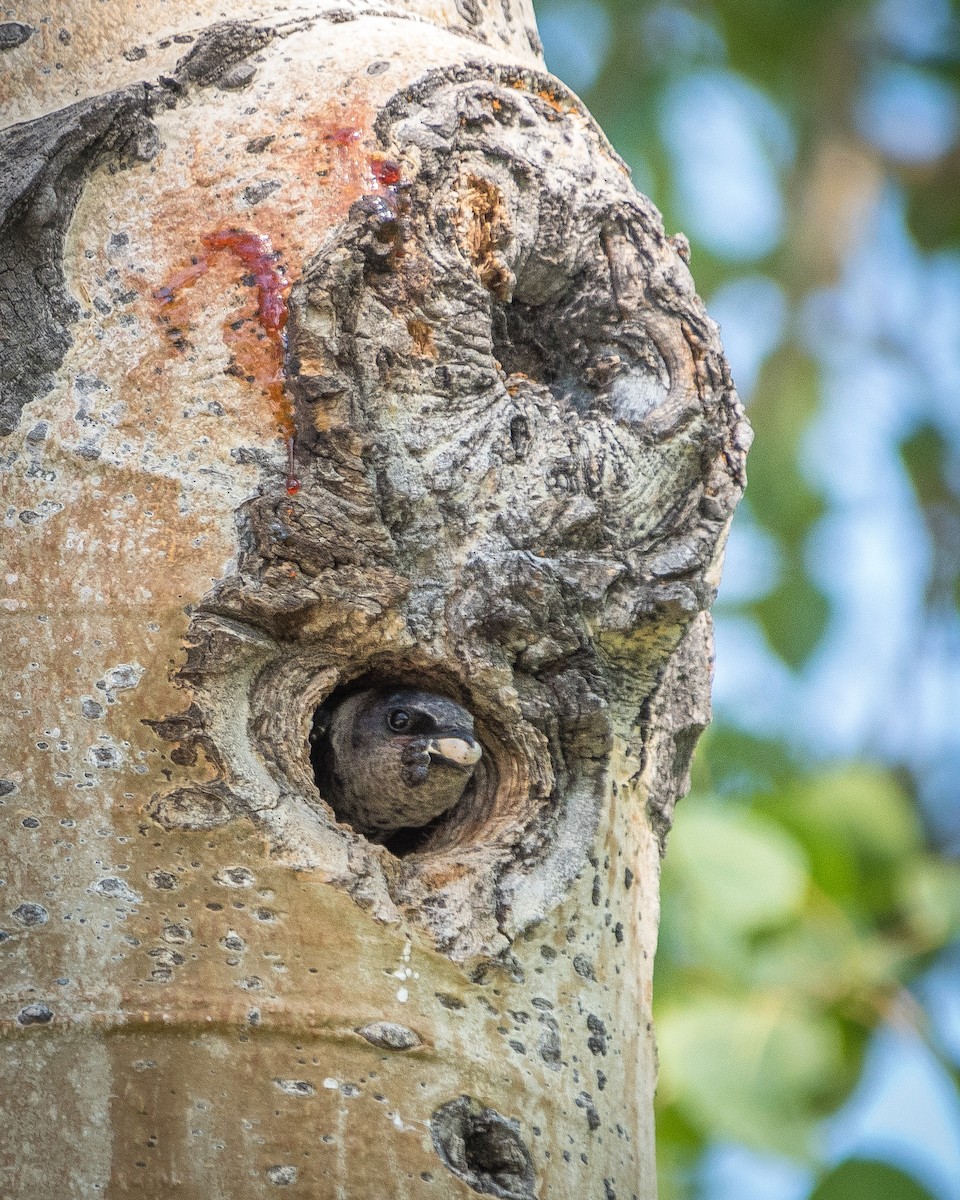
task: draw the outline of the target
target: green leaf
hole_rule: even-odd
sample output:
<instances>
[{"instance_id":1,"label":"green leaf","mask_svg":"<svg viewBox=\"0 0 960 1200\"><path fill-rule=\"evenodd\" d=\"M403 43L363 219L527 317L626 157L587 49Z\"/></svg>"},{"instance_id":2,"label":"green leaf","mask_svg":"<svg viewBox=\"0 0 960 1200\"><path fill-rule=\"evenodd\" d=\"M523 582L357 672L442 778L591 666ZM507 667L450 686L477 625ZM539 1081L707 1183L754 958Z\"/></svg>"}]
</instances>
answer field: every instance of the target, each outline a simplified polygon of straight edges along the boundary
<instances>
[{"instance_id":1,"label":"green leaf","mask_svg":"<svg viewBox=\"0 0 960 1200\"><path fill-rule=\"evenodd\" d=\"M734 791L742 793L771 792L783 781L793 778L797 773L797 766L786 747L779 741L754 735L716 720L708 728L698 744L692 764L692 788L696 791L724 794Z\"/></svg>"},{"instance_id":2,"label":"green leaf","mask_svg":"<svg viewBox=\"0 0 960 1200\"><path fill-rule=\"evenodd\" d=\"M901 456L920 504L925 508L937 504L950 504L954 498L952 490L947 482L947 464L950 451L942 432L932 425L923 424L900 445Z\"/></svg>"},{"instance_id":3,"label":"green leaf","mask_svg":"<svg viewBox=\"0 0 960 1200\"><path fill-rule=\"evenodd\" d=\"M820 642L830 614L829 601L807 573L804 560L808 535L825 510L822 497L811 488L799 467L801 442L819 401L820 384L816 365L795 347L785 345L765 363L749 413L756 436L749 460L747 502L758 523L780 541L784 564L776 589L748 607L760 624L771 648L793 669L803 665Z\"/></svg>"},{"instance_id":4,"label":"green leaf","mask_svg":"<svg viewBox=\"0 0 960 1200\"><path fill-rule=\"evenodd\" d=\"M878 767L855 764L814 776L785 787L775 796L758 799L758 806L792 832L807 852L812 877L825 892L853 910L879 918L899 908L897 876L911 858L917 858L923 852L923 838L916 808L900 784L890 773Z\"/></svg>"},{"instance_id":5,"label":"green leaf","mask_svg":"<svg viewBox=\"0 0 960 1200\"><path fill-rule=\"evenodd\" d=\"M822 1180L811 1195L810 1200L934 1200L930 1193L913 1178L890 1164L860 1159L852 1159L843 1163Z\"/></svg>"},{"instance_id":6,"label":"green leaf","mask_svg":"<svg viewBox=\"0 0 960 1200\"><path fill-rule=\"evenodd\" d=\"M814 905L786 931L753 943L749 979L755 987L788 989L820 1005L845 1004L849 999L887 990L904 966L904 953L888 940L861 929L834 906Z\"/></svg>"},{"instance_id":7,"label":"green leaf","mask_svg":"<svg viewBox=\"0 0 960 1200\"><path fill-rule=\"evenodd\" d=\"M747 499L755 519L781 540L785 548L801 549L809 532L824 510L823 498L812 489L799 468L801 443L810 421L817 410L820 393L818 369L811 359L792 346L784 346L764 364L749 414L756 436L749 457Z\"/></svg>"},{"instance_id":8,"label":"green leaf","mask_svg":"<svg viewBox=\"0 0 960 1200\"><path fill-rule=\"evenodd\" d=\"M928 606L935 609L943 602L956 605L960 594L960 565L956 552L957 539L960 532L960 500L951 477L950 463L951 451L948 441L940 430L929 424L923 424L900 446L901 455L923 513L932 545L931 569L926 588Z\"/></svg>"},{"instance_id":9,"label":"green leaf","mask_svg":"<svg viewBox=\"0 0 960 1200\"><path fill-rule=\"evenodd\" d=\"M779 923L800 909L809 879L804 854L796 840L770 820L708 796L691 796L680 805L662 880L665 893L679 893L691 919L702 926L723 926L735 932L749 932Z\"/></svg>"},{"instance_id":10,"label":"green leaf","mask_svg":"<svg viewBox=\"0 0 960 1200\"><path fill-rule=\"evenodd\" d=\"M773 993L739 999L701 994L668 1008L659 1015L659 1043L661 1051L663 1102L676 1105L694 1123L716 1137L735 1139L745 1144L800 1155L808 1153L815 1123L842 1067L842 1044L836 1025L814 1013L793 1007L785 996Z\"/></svg>"},{"instance_id":11,"label":"green leaf","mask_svg":"<svg viewBox=\"0 0 960 1200\"><path fill-rule=\"evenodd\" d=\"M926 950L939 947L960 933L960 867L957 863L931 857L908 863L899 876L898 885L901 907L915 937L921 944L920 949Z\"/></svg>"},{"instance_id":12,"label":"green leaf","mask_svg":"<svg viewBox=\"0 0 960 1200\"><path fill-rule=\"evenodd\" d=\"M926 170L907 176L908 218L909 227L923 249L935 250L960 240L960 172L955 155L950 155L935 164L931 164Z\"/></svg>"},{"instance_id":13,"label":"green leaf","mask_svg":"<svg viewBox=\"0 0 960 1200\"><path fill-rule=\"evenodd\" d=\"M771 649L791 668L798 669L807 661L819 644L830 616L830 606L826 596L807 574L801 554L792 552L785 560L777 587L748 606L746 610L756 617Z\"/></svg>"}]
</instances>

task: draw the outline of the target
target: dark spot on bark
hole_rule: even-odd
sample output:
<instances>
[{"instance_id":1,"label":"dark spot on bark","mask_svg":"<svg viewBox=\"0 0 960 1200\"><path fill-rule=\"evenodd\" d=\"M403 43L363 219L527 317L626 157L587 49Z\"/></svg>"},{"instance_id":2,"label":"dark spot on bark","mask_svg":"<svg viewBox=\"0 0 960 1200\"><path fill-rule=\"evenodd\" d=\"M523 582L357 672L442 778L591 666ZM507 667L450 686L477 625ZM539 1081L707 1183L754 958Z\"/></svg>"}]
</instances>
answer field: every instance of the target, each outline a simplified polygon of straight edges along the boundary
<instances>
[{"instance_id":1,"label":"dark spot on bark","mask_svg":"<svg viewBox=\"0 0 960 1200\"><path fill-rule=\"evenodd\" d=\"M475 26L480 23L482 16L482 11L479 0L456 0L456 8L461 17L471 26Z\"/></svg>"},{"instance_id":2,"label":"dark spot on bark","mask_svg":"<svg viewBox=\"0 0 960 1200\"><path fill-rule=\"evenodd\" d=\"M374 76L385 72L390 69L390 62L385 60L377 60L368 65L367 70L367 74Z\"/></svg>"},{"instance_id":3,"label":"dark spot on bark","mask_svg":"<svg viewBox=\"0 0 960 1200\"><path fill-rule=\"evenodd\" d=\"M633 883L635 877L633 872L628 866L624 871L624 885L627 890L629 890Z\"/></svg>"},{"instance_id":4,"label":"dark spot on bark","mask_svg":"<svg viewBox=\"0 0 960 1200\"><path fill-rule=\"evenodd\" d=\"M246 152L254 154L259 154L266 150L275 139L275 135L268 135L252 139L246 144Z\"/></svg>"},{"instance_id":5,"label":"dark spot on bark","mask_svg":"<svg viewBox=\"0 0 960 1200\"><path fill-rule=\"evenodd\" d=\"M109 899L118 900L128 903L136 903L141 899L133 889L121 879L117 877L104 877L93 884L88 891L92 893Z\"/></svg>"},{"instance_id":6,"label":"dark spot on bark","mask_svg":"<svg viewBox=\"0 0 960 1200\"><path fill-rule=\"evenodd\" d=\"M287 1095L298 1097L308 1097L315 1094L315 1088L307 1081L301 1080L274 1078L273 1082L278 1089Z\"/></svg>"},{"instance_id":7,"label":"dark spot on bark","mask_svg":"<svg viewBox=\"0 0 960 1200\"><path fill-rule=\"evenodd\" d=\"M244 62L236 65L217 79L217 86L222 90L241 90L252 82L256 74L256 69L252 64Z\"/></svg>"},{"instance_id":8,"label":"dark spot on bark","mask_svg":"<svg viewBox=\"0 0 960 1200\"><path fill-rule=\"evenodd\" d=\"M21 22L11 21L0 24L0 52L13 49L25 43L34 33L33 27Z\"/></svg>"},{"instance_id":9,"label":"dark spot on bark","mask_svg":"<svg viewBox=\"0 0 960 1200\"><path fill-rule=\"evenodd\" d=\"M243 199L248 205L253 206L261 202L281 187L281 182L277 180L266 180L249 186L243 190Z\"/></svg>"},{"instance_id":10,"label":"dark spot on bark","mask_svg":"<svg viewBox=\"0 0 960 1200\"><path fill-rule=\"evenodd\" d=\"M561 1065L561 1045L559 1025L553 1017L546 1013L541 1013L538 1019L543 1028L538 1044L538 1052L542 1060L553 1070L559 1070Z\"/></svg>"},{"instance_id":11,"label":"dark spot on bark","mask_svg":"<svg viewBox=\"0 0 960 1200\"><path fill-rule=\"evenodd\" d=\"M598 1113L592 1101L592 1097L587 1092L581 1092L575 1102L577 1106L584 1110L590 1132L592 1132L600 1127L601 1121Z\"/></svg>"},{"instance_id":12,"label":"dark spot on bark","mask_svg":"<svg viewBox=\"0 0 960 1200\"><path fill-rule=\"evenodd\" d=\"M609 1180L605 1179L604 1178L603 1183L605 1195L604 1200L617 1200L615 1191Z\"/></svg>"},{"instance_id":13,"label":"dark spot on bark","mask_svg":"<svg viewBox=\"0 0 960 1200\"><path fill-rule=\"evenodd\" d=\"M588 1041L588 1047L593 1055L607 1055L607 1032L603 1021L593 1014L589 1014L587 1018L587 1025L592 1034Z\"/></svg>"},{"instance_id":14,"label":"dark spot on bark","mask_svg":"<svg viewBox=\"0 0 960 1200\"><path fill-rule=\"evenodd\" d=\"M583 954L580 954L574 957L573 964L574 968L578 975L585 979L595 981L596 978L593 965L589 957Z\"/></svg>"},{"instance_id":15,"label":"dark spot on bark","mask_svg":"<svg viewBox=\"0 0 960 1200\"><path fill-rule=\"evenodd\" d=\"M41 823L37 818L31 816L23 819L22 824L23 827L32 829L39 828Z\"/></svg>"},{"instance_id":16,"label":"dark spot on bark","mask_svg":"<svg viewBox=\"0 0 960 1200\"><path fill-rule=\"evenodd\" d=\"M30 902L21 904L12 911L11 915L24 926L31 927L46 923L50 917L47 911L41 904Z\"/></svg>"},{"instance_id":17,"label":"dark spot on bark","mask_svg":"<svg viewBox=\"0 0 960 1200\"><path fill-rule=\"evenodd\" d=\"M147 54L146 48L142 46L136 46L123 51L123 56L127 61L134 62L142 60L146 58Z\"/></svg>"},{"instance_id":18,"label":"dark spot on bark","mask_svg":"<svg viewBox=\"0 0 960 1200\"><path fill-rule=\"evenodd\" d=\"M623 924L618 921L614 927L614 934L616 942L619 944L623 943L624 937Z\"/></svg>"},{"instance_id":19,"label":"dark spot on bark","mask_svg":"<svg viewBox=\"0 0 960 1200\"><path fill-rule=\"evenodd\" d=\"M525 417L519 415L512 418L510 425L510 437L514 450L518 457L523 457L531 441L531 436L529 424Z\"/></svg>"},{"instance_id":20,"label":"dark spot on bark","mask_svg":"<svg viewBox=\"0 0 960 1200\"><path fill-rule=\"evenodd\" d=\"M431 1131L435 1148L447 1168L478 1193L489 1194L509 1200L525 1200L536 1195L535 1188L536 1180L530 1153L520 1134L518 1123L481 1104L477 1099L464 1095L438 1108L431 1120Z\"/></svg>"},{"instance_id":21,"label":"dark spot on bark","mask_svg":"<svg viewBox=\"0 0 960 1200\"><path fill-rule=\"evenodd\" d=\"M53 1019L53 1010L41 1003L33 1003L22 1008L17 1015L17 1023L23 1026L38 1024L42 1025L49 1024Z\"/></svg>"},{"instance_id":22,"label":"dark spot on bark","mask_svg":"<svg viewBox=\"0 0 960 1200\"><path fill-rule=\"evenodd\" d=\"M234 68L250 55L266 47L274 39L274 30L247 22L227 21L213 26L199 36L192 50L176 64L175 78L181 83L193 83L203 87L222 82Z\"/></svg>"},{"instance_id":23,"label":"dark spot on bark","mask_svg":"<svg viewBox=\"0 0 960 1200\"><path fill-rule=\"evenodd\" d=\"M177 885L176 879L172 874L158 870L148 874L147 878L149 883L155 888L161 890L173 890Z\"/></svg>"},{"instance_id":24,"label":"dark spot on bark","mask_svg":"<svg viewBox=\"0 0 960 1200\"><path fill-rule=\"evenodd\" d=\"M230 801L225 789L212 785L205 787L199 786L180 789L152 801L148 810L153 819L164 828L170 830L177 828L198 830L211 829L229 822L233 815Z\"/></svg>"},{"instance_id":25,"label":"dark spot on bark","mask_svg":"<svg viewBox=\"0 0 960 1200\"><path fill-rule=\"evenodd\" d=\"M457 997L452 995L441 993L435 993L436 997L442 1006L450 1010L461 1010L465 1008L464 1002Z\"/></svg>"},{"instance_id":26,"label":"dark spot on bark","mask_svg":"<svg viewBox=\"0 0 960 1200\"><path fill-rule=\"evenodd\" d=\"M7 779L0 779L0 797L6 796L11 794L17 790L16 784L12 781Z\"/></svg>"},{"instance_id":27,"label":"dark spot on bark","mask_svg":"<svg viewBox=\"0 0 960 1200\"><path fill-rule=\"evenodd\" d=\"M370 1043L385 1049L397 1051L403 1051L413 1049L421 1044L421 1039L413 1030L398 1024L390 1022L375 1022L358 1028L356 1032Z\"/></svg>"}]
</instances>

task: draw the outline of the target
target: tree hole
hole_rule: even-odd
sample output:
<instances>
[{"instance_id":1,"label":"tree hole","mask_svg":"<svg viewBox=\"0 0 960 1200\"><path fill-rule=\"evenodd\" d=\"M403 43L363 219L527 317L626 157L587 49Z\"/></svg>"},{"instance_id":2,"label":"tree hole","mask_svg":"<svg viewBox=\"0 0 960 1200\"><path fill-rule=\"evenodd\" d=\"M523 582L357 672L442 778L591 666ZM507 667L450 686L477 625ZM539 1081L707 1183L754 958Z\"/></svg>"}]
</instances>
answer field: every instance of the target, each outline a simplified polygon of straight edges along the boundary
<instances>
[{"instance_id":1,"label":"tree hole","mask_svg":"<svg viewBox=\"0 0 960 1200\"><path fill-rule=\"evenodd\" d=\"M518 1123L483 1105L475 1099L464 1095L444 1105L433 1114L430 1126L434 1145L444 1164L475 1191L511 1200L529 1200L536 1197L536 1181L531 1155L520 1134Z\"/></svg>"}]
</instances>

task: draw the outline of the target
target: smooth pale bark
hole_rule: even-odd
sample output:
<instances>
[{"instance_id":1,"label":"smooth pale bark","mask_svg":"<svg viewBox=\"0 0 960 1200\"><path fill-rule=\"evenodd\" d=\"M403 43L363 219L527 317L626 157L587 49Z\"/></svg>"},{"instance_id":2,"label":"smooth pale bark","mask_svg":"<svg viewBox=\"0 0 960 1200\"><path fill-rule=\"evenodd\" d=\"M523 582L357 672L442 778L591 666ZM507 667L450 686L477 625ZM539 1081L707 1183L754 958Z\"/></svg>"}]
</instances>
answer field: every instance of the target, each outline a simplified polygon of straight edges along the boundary
<instances>
[{"instance_id":1,"label":"smooth pale bark","mask_svg":"<svg viewBox=\"0 0 960 1200\"><path fill-rule=\"evenodd\" d=\"M40 1200L98 1196L303 1197L654 1197L651 987L660 849L696 737L708 718L710 619L725 529L741 488L747 434L715 333L692 289L683 240L665 238L659 217L574 96L544 72L531 8L522 0L332 6L75 2L59 10L28 0L0 32L5 121L0 272L3 350L3 775L2 1193ZM485 752L475 788L446 820L390 850L338 823L316 787L308 742L317 707L357 680L412 682L454 696L473 711ZM237 229L268 238L280 265L243 250ZM275 303L290 282L286 354ZM284 444L295 431L292 483Z\"/></svg>"}]
</instances>

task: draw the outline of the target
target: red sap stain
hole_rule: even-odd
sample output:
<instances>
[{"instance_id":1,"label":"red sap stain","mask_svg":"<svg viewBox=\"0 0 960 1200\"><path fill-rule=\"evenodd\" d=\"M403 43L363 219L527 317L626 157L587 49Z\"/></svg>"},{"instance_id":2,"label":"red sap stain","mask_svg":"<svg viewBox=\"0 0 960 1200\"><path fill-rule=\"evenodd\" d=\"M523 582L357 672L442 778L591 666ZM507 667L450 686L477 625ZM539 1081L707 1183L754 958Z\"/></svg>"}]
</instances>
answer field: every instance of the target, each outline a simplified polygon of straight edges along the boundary
<instances>
[{"instance_id":1,"label":"red sap stain","mask_svg":"<svg viewBox=\"0 0 960 1200\"><path fill-rule=\"evenodd\" d=\"M340 146L346 146L358 141L361 136L361 131L358 127L346 126L332 129L323 135L324 141Z\"/></svg>"},{"instance_id":2,"label":"red sap stain","mask_svg":"<svg viewBox=\"0 0 960 1200\"><path fill-rule=\"evenodd\" d=\"M382 155L370 155L367 160L368 169L376 185L375 193L386 218L396 220L402 217L408 209L409 199L406 189L410 186L403 180L401 167L399 163ZM390 238L394 243L394 252L392 256L394 262L403 256L403 244L405 236L402 227L398 225L395 232Z\"/></svg>"},{"instance_id":3,"label":"red sap stain","mask_svg":"<svg viewBox=\"0 0 960 1200\"><path fill-rule=\"evenodd\" d=\"M260 372L258 379L266 388L287 452L287 469L286 490L291 496L300 490L301 484L295 473L294 457L296 433L294 408L286 391L285 358L287 345L286 326L288 318L287 296L289 284L268 237L251 231L228 227L204 235L201 242L209 253L228 252L239 261L249 282L257 289L257 320L264 332L271 350L268 370ZM153 294L163 304L171 303L179 291L194 284L209 268L209 257L195 256L191 265L174 274L168 283Z\"/></svg>"},{"instance_id":4,"label":"red sap stain","mask_svg":"<svg viewBox=\"0 0 960 1200\"><path fill-rule=\"evenodd\" d=\"M391 188L395 186L401 181L401 168L394 160L371 157L369 163L371 173L380 187Z\"/></svg>"}]
</instances>

